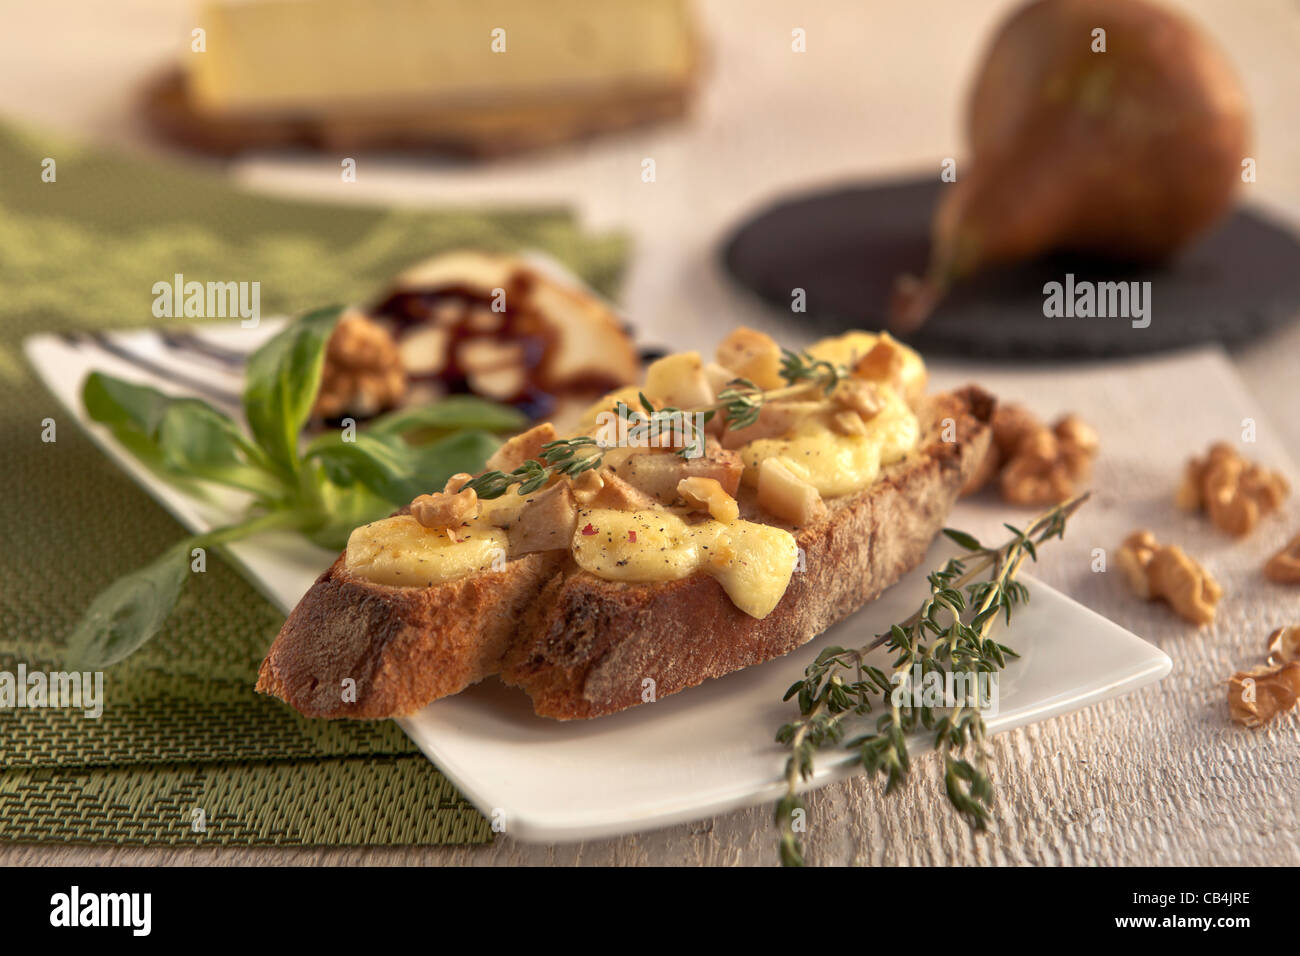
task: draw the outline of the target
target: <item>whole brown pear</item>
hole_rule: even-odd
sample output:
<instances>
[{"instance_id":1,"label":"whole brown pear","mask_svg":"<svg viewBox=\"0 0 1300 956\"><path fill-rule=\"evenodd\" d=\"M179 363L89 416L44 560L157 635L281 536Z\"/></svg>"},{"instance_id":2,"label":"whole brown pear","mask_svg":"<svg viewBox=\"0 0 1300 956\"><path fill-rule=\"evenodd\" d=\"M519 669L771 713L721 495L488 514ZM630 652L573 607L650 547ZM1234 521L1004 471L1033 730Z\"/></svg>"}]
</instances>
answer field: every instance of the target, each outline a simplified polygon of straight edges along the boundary
<instances>
[{"instance_id":1,"label":"whole brown pear","mask_svg":"<svg viewBox=\"0 0 1300 956\"><path fill-rule=\"evenodd\" d=\"M1059 251L1095 254L1128 261L1153 262L1168 257L1228 211L1246 152L1249 117L1244 91L1222 53L1189 20L1147 0L1038 0L1017 10L998 32L975 79L968 111L968 132L972 156L945 191L933 219L931 258L925 278L900 277L891 306L893 324L902 331L920 324L952 283L991 265L1009 263Z\"/></svg>"}]
</instances>

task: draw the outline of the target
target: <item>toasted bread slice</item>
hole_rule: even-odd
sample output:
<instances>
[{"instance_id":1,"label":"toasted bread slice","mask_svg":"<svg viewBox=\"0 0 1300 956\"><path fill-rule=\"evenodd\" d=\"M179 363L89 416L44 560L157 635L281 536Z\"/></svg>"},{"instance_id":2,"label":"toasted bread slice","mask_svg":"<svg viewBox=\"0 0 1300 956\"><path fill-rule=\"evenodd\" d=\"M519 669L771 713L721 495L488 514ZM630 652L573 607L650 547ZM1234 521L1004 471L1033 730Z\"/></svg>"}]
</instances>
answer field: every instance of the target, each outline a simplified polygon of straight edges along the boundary
<instances>
[{"instance_id":1,"label":"toasted bread slice","mask_svg":"<svg viewBox=\"0 0 1300 956\"><path fill-rule=\"evenodd\" d=\"M789 653L878 595L919 563L988 447L994 399L975 387L924 398L917 410L923 433L915 452L883 469L877 481L859 494L830 499L827 517L803 529L785 525L758 510L751 492L741 494L742 516L792 530L805 559L774 611L759 620L737 609L714 578L702 574L674 581L645 584L615 582L581 571L564 550L533 554L509 562L502 571L486 571L430 588L397 588L353 578L340 559L320 577L287 620L261 667L257 690L279 696L307 716L377 718L407 714L495 673L530 694L537 714L560 719L599 717L643 702L646 687L653 686L654 700L727 673Z\"/></svg>"}]
</instances>

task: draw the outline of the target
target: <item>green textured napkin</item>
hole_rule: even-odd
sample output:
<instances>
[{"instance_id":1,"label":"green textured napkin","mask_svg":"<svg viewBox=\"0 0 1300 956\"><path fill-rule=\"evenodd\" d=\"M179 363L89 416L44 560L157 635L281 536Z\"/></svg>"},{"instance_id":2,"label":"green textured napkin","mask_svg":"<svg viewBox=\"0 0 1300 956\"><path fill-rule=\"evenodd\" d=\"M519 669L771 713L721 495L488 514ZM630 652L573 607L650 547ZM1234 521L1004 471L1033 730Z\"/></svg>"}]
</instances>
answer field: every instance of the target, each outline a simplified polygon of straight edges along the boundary
<instances>
[{"instance_id":1,"label":"green textured napkin","mask_svg":"<svg viewBox=\"0 0 1300 956\"><path fill-rule=\"evenodd\" d=\"M259 281L263 314L292 313L336 301L366 301L400 269L430 254L457 247L542 249L562 261L601 292L612 293L626 252L622 237L584 235L566 212L401 211L289 201L238 191L217 178L0 125L0 445L4 450L5 505L0 510L0 671L61 670L61 644L91 598L124 570L145 564L185 532L91 444L22 361L20 342L35 332L152 326L153 284L181 272L193 279ZM258 665L282 617L226 564L216 561L188 584L176 613L157 639L106 673L104 715L94 720L73 709L0 708L0 841L128 844L390 845L486 842L491 828L392 723L310 721L252 690ZM41 442L42 419L57 421L57 442ZM42 181L47 158L54 160L54 182Z\"/></svg>"}]
</instances>

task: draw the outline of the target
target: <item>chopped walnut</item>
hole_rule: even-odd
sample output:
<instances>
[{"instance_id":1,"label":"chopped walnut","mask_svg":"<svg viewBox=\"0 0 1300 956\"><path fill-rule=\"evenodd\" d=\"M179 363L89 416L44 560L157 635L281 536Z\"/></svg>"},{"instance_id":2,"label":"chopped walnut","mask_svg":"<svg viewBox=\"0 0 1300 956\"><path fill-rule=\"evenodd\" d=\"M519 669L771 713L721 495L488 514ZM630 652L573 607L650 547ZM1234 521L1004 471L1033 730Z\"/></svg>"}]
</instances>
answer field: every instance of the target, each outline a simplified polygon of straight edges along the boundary
<instances>
[{"instance_id":1,"label":"chopped walnut","mask_svg":"<svg viewBox=\"0 0 1300 956\"><path fill-rule=\"evenodd\" d=\"M340 319L327 345L320 387L313 408L313 414L325 418L337 418L346 415L370 416L398 404L406 394L407 378L396 342L384 328L358 312L351 311Z\"/></svg>"},{"instance_id":2,"label":"chopped walnut","mask_svg":"<svg viewBox=\"0 0 1300 956\"><path fill-rule=\"evenodd\" d=\"M972 493L997 476L1003 500L1022 505L1049 505L1064 501L1075 493L1077 484L1088 479L1099 445L1097 432L1074 414L1064 415L1051 427L1044 424L1031 412L1021 405L997 406L992 421L992 439L986 457L963 489L964 494Z\"/></svg>"},{"instance_id":3,"label":"chopped walnut","mask_svg":"<svg viewBox=\"0 0 1300 956\"><path fill-rule=\"evenodd\" d=\"M716 479L701 477L688 477L680 480L677 486L678 493L688 506L694 509L705 511L718 522L729 523L739 518L739 509L735 498L730 495Z\"/></svg>"},{"instance_id":4,"label":"chopped walnut","mask_svg":"<svg viewBox=\"0 0 1300 956\"><path fill-rule=\"evenodd\" d=\"M1300 625L1275 629L1269 636L1267 663L1271 665L1276 665L1293 662L1300 662Z\"/></svg>"},{"instance_id":5,"label":"chopped walnut","mask_svg":"<svg viewBox=\"0 0 1300 956\"><path fill-rule=\"evenodd\" d=\"M1061 450L1061 445L1052 430L1044 426L1037 426L1023 435L1009 459L1003 464L999 477L1000 489L1004 499L1015 504L1030 505L1055 504L1068 498L1074 493L1074 482Z\"/></svg>"},{"instance_id":6,"label":"chopped walnut","mask_svg":"<svg viewBox=\"0 0 1300 956\"><path fill-rule=\"evenodd\" d=\"M1182 482L1176 494L1176 503L1185 510L1206 512L1215 526L1231 534L1240 536L1249 533L1263 516L1277 509L1290 492L1289 484L1281 474L1246 460L1237 450L1227 443L1219 442L1211 445L1204 458L1191 458L1187 464Z\"/></svg>"},{"instance_id":7,"label":"chopped walnut","mask_svg":"<svg viewBox=\"0 0 1300 956\"><path fill-rule=\"evenodd\" d=\"M1216 604L1223 595L1220 586L1204 569L1177 546L1161 546L1150 531L1137 531L1127 537L1118 552L1118 561L1133 590L1138 596L1148 600L1162 599L1177 613L1185 619L1199 625L1210 623L1215 616Z\"/></svg>"},{"instance_id":8,"label":"chopped walnut","mask_svg":"<svg viewBox=\"0 0 1300 956\"><path fill-rule=\"evenodd\" d=\"M420 495L413 500L410 507L411 514L424 527L435 529L448 529L457 527L477 516L479 508L477 495L474 490L463 487L472 477L465 473L459 473L450 477L441 493Z\"/></svg>"},{"instance_id":9,"label":"chopped walnut","mask_svg":"<svg viewBox=\"0 0 1300 956\"><path fill-rule=\"evenodd\" d=\"M1271 580L1281 583L1300 583L1300 535L1297 535L1267 561L1264 567L1264 573Z\"/></svg>"},{"instance_id":10,"label":"chopped walnut","mask_svg":"<svg viewBox=\"0 0 1300 956\"><path fill-rule=\"evenodd\" d=\"M1300 694L1300 663L1293 661L1276 665L1262 665L1251 670L1234 674L1229 683L1228 697L1229 713L1233 720L1247 727L1256 728L1294 707Z\"/></svg>"},{"instance_id":11,"label":"chopped walnut","mask_svg":"<svg viewBox=\"0 0 1300 956\"><path fill-rule=\"evenodd\" d=\"M839 383L832 394L831 399L834 404L856 413L864 421L869 421L879 415L885 406L878 387L875 383L856 379L846 379Z\"/></svg>"},{"instance_id":12,"label":"chopped walnut","mask_svg":"<svg viewBox=\"0 0 1300 956\"><path fill-rule=\"evenodd\" d=\"M1073 414L1069 414L1059 419L1053 427L1053 432L1057 440L1060 457L1073 481L1084 481L1091 475L1092 464L1099 450L1099 436L1095 429Z\"/></svg>"},{"instance_id":13,"label":"chopped walnut","mask_svg":"<svg viewBox=\"0 0 1300 956\"><path fill-rule=\"evenodd\" d=\"M860 358L853 369L854 375L861 379L897 386L901 386L905 363L903 353L892 339L882 336L865 355Z\"/></svg>"},{"instance_id":14,"label":"chopped walnut","mask_svg":"<svg viewBox=\"0 0 1300 956\"><path fill-rule=\"evenodd\" d=\"M1041 426L1041 422L1036 415L1023 405L1015 404L997 404L992 420L993 444L1003 458L1010 458L1015 452L1022 438Z\"/></svg>"}]
</instances>

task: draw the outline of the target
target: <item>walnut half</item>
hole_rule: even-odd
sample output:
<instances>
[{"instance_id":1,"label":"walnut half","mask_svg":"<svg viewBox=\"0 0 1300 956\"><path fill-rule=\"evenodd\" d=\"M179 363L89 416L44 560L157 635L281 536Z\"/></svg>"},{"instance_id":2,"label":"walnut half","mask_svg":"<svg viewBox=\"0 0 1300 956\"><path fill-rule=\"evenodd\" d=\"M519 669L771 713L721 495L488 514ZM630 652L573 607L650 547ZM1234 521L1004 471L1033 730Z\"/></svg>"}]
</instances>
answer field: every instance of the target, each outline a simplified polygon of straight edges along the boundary
<instances>
[{"instance_id":1,"label":"walnut half","mask_svg":"<svg viewBox=\"0 0 1300 956\"><path fill-rule=\"evenodd\" d=\"M1074 494L1078 484L1088 479L1099 447L1099 440L1095 430L1073 414L1063 416L1049 427L1022 405L1011 404L997 407L992 421L993 439L986 457L963 490L963 494L971 494L996 476L1004 500L1021 505L1050 505L1066 500Z\"/></svg>"},{"instance_id":2,"label":"walnut half","mask_svg":"<svg viewBox=\"0 0 1300 956\"><path fill-rule=\"evenodd\" d=\"M321 381L313 409L315 415L325 418L337 418L347 415L367 417L397 405L406 394L407 378L396 342L384 328L358 312L350 311L340 318L327 345Z\"/></svg>"},{"instance_id":3,"label":"walnut half","mask_svg":"<svg viewBox=\"0 0 1300 956\"><path fill-rule=\"evenodd\" d=\"M1274 666L1294 662L1300 662L1300 626L1278 628L1269 635L1267 663Z\"/></svg>"},{"instance_id":4,"label":"walnut half","mask_svg":"<svg viewBox=\"0 0 1300 956\"><path fill-rule=\"evenodd\" d=\"M1229 682L1228 697L1229 713L1233 720L1247 727L1256 728L1294 707L1300 694L1300 663L1289 662L1278 665L1262 665L1251 670L1235 673Z\"/></svg>"},{"instance_id":5,"label":"walnut half","mask_svg":"<svg viewBox=\"0 0 1300 956\"><path fill-rule=\"evenodd\" d=\"M450 477L441 493L417 496L412 502L410 508L411 514L422 526L433 529L448 529L457 527L477 516L479 508L477 495L474 490L462 487L472 478L469 474L460 473Z\"/></svg>"},{"instance_id":6,"label":"walnut half","mask_svg":"<svg viewBox=\"0 0 1300 956\"><path fill-rule=\"evenodd\" d=\"M1127 536L1118 553L1118 561L1135 593L1146 600L1163 600L1183 618L1199 626L1213 622L1217 603L1222 596L1222 589L1203 567L1176 546L1161 546L1150 531L1137 531Z\"/></svg>"},{"instance_id":7,"label":"walnut half","mask_svg":"<svg viewBox=\"0 0 1300 956\"><path fill-rule=\"evenodd\" d=\"M1222 441L1211 445L1204 458L1192 458L1187 464L1182 482L1176 494L1176 504L1185 510L1206 512L1215 526L1228 533L1240 536L1249 533L1263 516L1278 509L1289 493L1289 484L1281 474L1248 461L1232 446Z\"/></svg>"}]
</instances>

